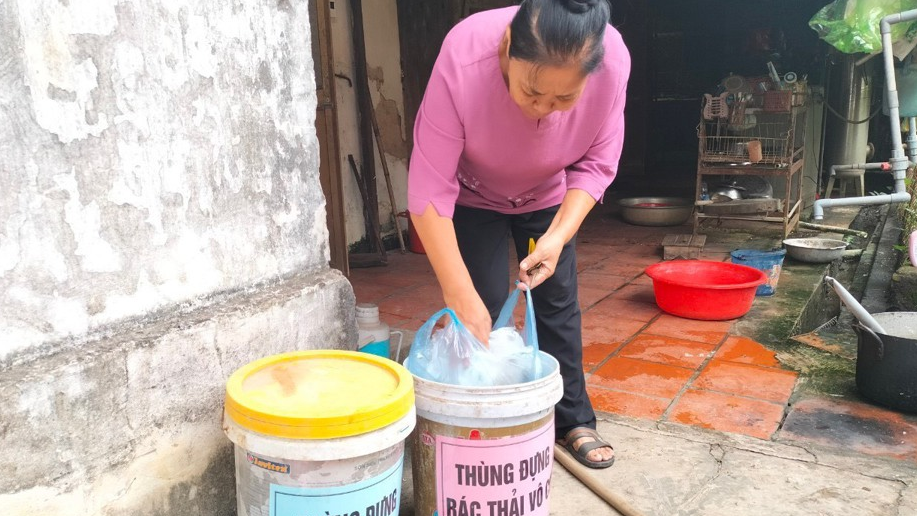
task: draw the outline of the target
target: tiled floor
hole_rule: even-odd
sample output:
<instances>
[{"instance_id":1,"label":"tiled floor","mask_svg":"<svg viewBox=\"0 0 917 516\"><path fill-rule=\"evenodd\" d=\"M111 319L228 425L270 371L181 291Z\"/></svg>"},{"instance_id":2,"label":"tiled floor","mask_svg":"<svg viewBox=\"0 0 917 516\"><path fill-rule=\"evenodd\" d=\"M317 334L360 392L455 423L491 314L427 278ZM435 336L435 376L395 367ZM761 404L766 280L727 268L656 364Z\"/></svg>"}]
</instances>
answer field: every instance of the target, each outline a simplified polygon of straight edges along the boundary
<instances>
[{"instance_id":1,"label":"tiled floor","mask_svg":"<svg viewBox=\"0 0 917 516\"><path fill-rule=\"evenodd\" d=\"M733 321L696 321L663 314L656 305L651 281L643 272L647 266L662 260L661 240L668 233L690 233L690 227L658 228L630 226L609 215L596 215L586 221L577 240L580 298L583 315L584 364L590 396L597 411L660 421L665 421L775 440L791 408L790 403L799 375L782 367L771 350L750 339L733 333ZM386 267L352 270L351 279L358 302L378 303L383 319L394 329L415 330L443 305L440 291L426 256L393 252ZM786 438L806 438L812 413L831 411L827 406L801 407L808 411L793 419L797 424ZM917 447L917 438L902 430L910 444L906 450L875 451L885 455L911 457ZM727 261L730 249L707 244L702 258ZM837 405L833 418L839 422L852 409ZM908 421L901 421L902 428L915 430Z\"/></svg>"}]
</instances>

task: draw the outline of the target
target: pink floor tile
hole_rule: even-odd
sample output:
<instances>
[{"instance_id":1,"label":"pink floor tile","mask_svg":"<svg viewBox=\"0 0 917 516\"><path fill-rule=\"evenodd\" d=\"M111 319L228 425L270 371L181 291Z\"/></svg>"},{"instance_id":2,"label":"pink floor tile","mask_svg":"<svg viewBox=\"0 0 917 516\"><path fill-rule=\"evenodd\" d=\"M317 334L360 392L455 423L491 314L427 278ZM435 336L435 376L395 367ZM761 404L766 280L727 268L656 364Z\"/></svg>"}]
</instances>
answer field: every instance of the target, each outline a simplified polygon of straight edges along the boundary
<instances>
[{"instance_id":1,"label":"pink floor tile","mask_svg":"<svg viewBox=\"0 0 917 516\"><path fill-rule=\"evenodd\" d=\"M732 321L701 321L682 318L664 314L655 320L651 324L645 331L646 333L669 336L713 344L718 344L726 338L727 333L732 325Z\"/></svg>"},{"instance_id":2,"label":"pink floor tile","mask_svg":"<svg viewBox=\"0 0 917 516\"><path fill-rule=\"evenodd\" d=\"M599 317L608 318L613 320L626 319L647 322L651 321L661 313L657 306L613 297L607 297L590 308L586 314L590 317Z\"/></svg>"},{"instance_id":3,"label":"pink floor tile","mask_svg":"<svg viewBox=\"0 0 917 516\"><path fill-rule=\"evenodd\" d=\"M586 387L594 410L638 418L654 420L659 420L671 402L671 399L660 398L627 392L617 391L595 386Z\"/></svg>"},{"instance_id":4,"label":"pink floor tile","mask_svg":"<svg viewBox=\"0 0 917 516\"><path fill-rule=\"evenodd\" d=\"M588 379L588 384L643 395L671 399L679 392L695 372L691 369L683 368L620 357L612 357Z\"/></svg>"},{"instance_id":5,"label":"pink floor tile","mask_svg":"<svg viewBox=\"0 0 917 516\"><path fill-rule=\"evenodd\" d=\"M619 351L618 356L637 359L681 367L695 369L712 355L715 347L714 345L671 337L640 334L627 344Z\"/></svg>"},{"instance_id":6,"label":"pink floor tile","mask_svg":"<svg viewBox=\"0 0 917 516\"><path fill-rule=\"evenodd\" d=\"M766 401L750 399L726 394L692 389L687 391L675 402L667 418L675 422L726 432L742 434L767 440L776 432L783 417L784 405Z\"/></svg>"},{"instance_id":7,"label":"pink floor tile","mask_svg":"<svg viewBox=\"0 0 917 516\"><path fill-rule=\"evenodd\" d=\"M638 321L623 319L613 319L598 317L593 317L587 314L583 317L582 326L582 338L584 345L597 344L611 344L620 343L629 339L641 331L645 323Z\"/></svg>"},{"instance_id":8,"label":"pink floor tile","mask_svg":"<svg viewBox=\"0 0 917 516\"><path fill-rule=\"evenodd\" d=\"M578 289L578 298L581 309L586 310L610 295L609 290L601 288L584 286L580 286Z\"/></svg>"},{"instance_id":9,"label":"pink floor tile","mask_svg":"<svg viewBox=\"0 0 917 516\"><path fill-rule=\"evenodd\" d=\"M760 399L784 403L788 400L793 391L798 376L795 372L744 364L731 363L719 360L713 360L702 370L700 376L692 383L695 388L721 392Z\"/></svg>"},{"instance_id":10,"label":"pink floor tile","mask_svg":"<svg viewBox=\"0 0 917 516\"><path fill-rule=\"evenodd\" d=\"M752 339L745 337L731 336L726 341L719 349L716 354L716 359L725 361L770 367L779 367L779 362L776 358L775 352L767 348Z\"/></svg>"},{"instance_id":11,"label":"pink floor tile","mask_svg":"<svg viewBox=\"0 0 917 516\"><path fill-rule=\"evenodd\" d=\"M597 366L601 364L608 359L611 354L620 348L620 343L615 342L613 343L591 343L583 346L583 368L586 373L591 372Z\"/></svg>"},{"instance_id":12,"label":"pink floor tile","mask_svg":"<svg viewBox=\"0 0 917 516\"><path fill-rule=\"evenodd\" d=\"M646 304L655 305L655 294L651 285L641 284L630 284L623 287L614 293L614 298L631 301L635 301Z\"/></svg>"},{"instance_id":13,"label":"pink floor tile","mask_svg":"<svg viewBox=\"0 0 917 516\"><path fill-rule=\"evenodd\" d=\"M632 278L628 276L620 276L611 274L596 270L588 270L578 274L578 285L583 287L598 288L611 292L627 284Z\"/></svg>"}]
</instances>

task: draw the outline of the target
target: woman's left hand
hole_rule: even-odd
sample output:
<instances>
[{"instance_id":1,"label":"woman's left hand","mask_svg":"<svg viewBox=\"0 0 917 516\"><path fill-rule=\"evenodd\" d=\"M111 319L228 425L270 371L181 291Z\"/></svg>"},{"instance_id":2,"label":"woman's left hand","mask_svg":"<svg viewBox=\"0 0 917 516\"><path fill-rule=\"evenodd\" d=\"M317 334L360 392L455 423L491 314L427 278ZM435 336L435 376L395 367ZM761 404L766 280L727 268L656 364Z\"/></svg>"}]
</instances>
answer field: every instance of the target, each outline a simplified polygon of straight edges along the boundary
<instances>
[{"instance_id":1,"label":"woman's left hand","mask_svg":"<svg viewBox=\"0 0 917 516\"><path fill-rule=\"evenodd\" d=\"M519 281L531 289L535 288L554 274L565 242L560 238L547 233L537 240L535 250L528 255L520 262Z\"/></svg>"}]
</instances>

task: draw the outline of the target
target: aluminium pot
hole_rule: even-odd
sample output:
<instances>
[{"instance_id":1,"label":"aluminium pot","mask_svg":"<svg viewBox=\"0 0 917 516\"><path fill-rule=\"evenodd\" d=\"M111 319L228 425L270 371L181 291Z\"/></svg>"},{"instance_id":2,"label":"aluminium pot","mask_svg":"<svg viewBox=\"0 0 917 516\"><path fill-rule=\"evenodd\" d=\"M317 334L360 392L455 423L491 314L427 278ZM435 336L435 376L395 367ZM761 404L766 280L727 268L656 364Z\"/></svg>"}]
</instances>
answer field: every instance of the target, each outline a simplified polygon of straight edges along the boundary
<instances>
[{"instance_id":1,"label":"aluminium pot","mask_svg":"<svg viewBox=\"0 0 917 516\"><path fill-rule=\"evenodd\" d=\"M888 334L881 334L874 332L860 323L854 323L853 328L858 337L858 347L856 369L856 385L862 395L872 401L899 411L917 413L917 312L885 312L872 315L882 326Z\"/></svg>"}]
</instances>

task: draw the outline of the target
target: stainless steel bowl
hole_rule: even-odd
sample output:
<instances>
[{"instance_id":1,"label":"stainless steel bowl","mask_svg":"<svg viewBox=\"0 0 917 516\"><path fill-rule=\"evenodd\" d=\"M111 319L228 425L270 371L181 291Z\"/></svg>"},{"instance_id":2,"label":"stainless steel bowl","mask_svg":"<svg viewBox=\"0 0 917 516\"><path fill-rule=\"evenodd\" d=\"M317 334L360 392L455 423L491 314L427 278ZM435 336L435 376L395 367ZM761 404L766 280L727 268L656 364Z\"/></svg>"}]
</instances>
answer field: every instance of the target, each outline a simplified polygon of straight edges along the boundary
<instances>
[{"instance_id":1,"label":"stainless steel bowl","mask_svg":"<svg viewBox=\"0 0 917 516\"><path fill-rule=\"evenodd\" d=\"M671 197L636 197L622 199L617 202L621 208L621 214L624 221L634 225L649 226L672 226L684 224L690 219L694 209L694 203L691 199Z\"/></svg>"},{"instance_id":2,"label":"stainless steel bowl","mask_svg":"<svg viewBox=\"0 0 917 516\"><path fill-rule=\"evenodd\" d=\"M796 260L809 263L827 263L835 260L841 258L848 244L841 240L821 238L796 238L783 240L783 244L787 251L787 255Z\"/></svg>"}]
</instances>

